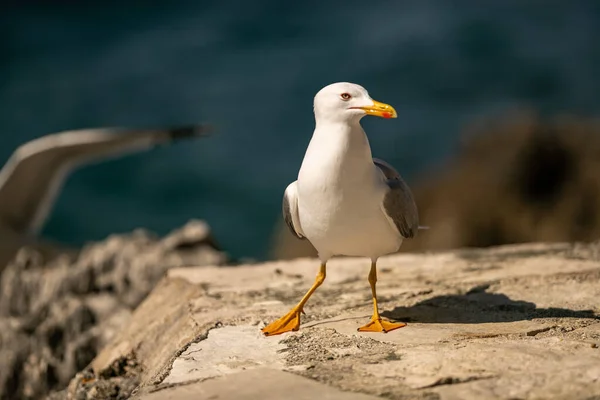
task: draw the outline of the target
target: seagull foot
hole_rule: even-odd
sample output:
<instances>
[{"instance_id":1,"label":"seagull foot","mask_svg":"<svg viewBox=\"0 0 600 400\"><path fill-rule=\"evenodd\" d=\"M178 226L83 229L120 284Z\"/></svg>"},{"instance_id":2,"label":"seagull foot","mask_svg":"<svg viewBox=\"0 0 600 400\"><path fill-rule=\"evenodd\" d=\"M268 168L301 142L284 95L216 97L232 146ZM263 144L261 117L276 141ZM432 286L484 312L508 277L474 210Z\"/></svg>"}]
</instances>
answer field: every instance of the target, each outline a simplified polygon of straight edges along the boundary
<instances>
[{"instance_id":1,"label":"seagull foot","mask_svg":"<svg viewBox=\"0 0 600 400\"><path fill-rule=\"evenodd\" d=\"M363 332L381 332L386 333L390 331L404 327L408 324L404 323L395 323L383 320L380 318L376 318L378 319L373 319L367 324L357 329L358 331Z\"/></svg>"},{"instance_id":2,"label":"seagull foot","mask_svg":"<svg viewBox=\"0 0 600 400\"><path fill-rule=\"evenodd\" d=\"M262 329L263 334L266 336L272 336L292 331L297 331L300 326L300 314L303 313L302 308L294 308L289 312L285 315L279 319L271 323Z\"/></svg>"}]
</instances>

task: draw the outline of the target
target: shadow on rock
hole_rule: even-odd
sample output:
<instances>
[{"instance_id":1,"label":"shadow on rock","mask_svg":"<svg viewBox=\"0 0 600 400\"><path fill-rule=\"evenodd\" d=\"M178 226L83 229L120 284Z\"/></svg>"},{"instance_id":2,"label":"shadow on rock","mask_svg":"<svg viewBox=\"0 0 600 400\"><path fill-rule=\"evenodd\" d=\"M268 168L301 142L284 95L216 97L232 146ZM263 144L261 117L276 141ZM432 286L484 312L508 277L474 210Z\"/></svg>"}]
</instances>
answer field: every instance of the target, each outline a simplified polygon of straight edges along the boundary
<instances>
[{"instance_id":1,"label":"shadow on rock","mask_svg":"<svg viewBox=\"0 0 600 400\"><path fill-rule=\"evenodd\" d=\"M538 318L587 318L600 319L592 310L574 310L559 308L538 308L534 303L523 301L516 301L501 293L488 293L480 288L463 295L455 295L437 296L426 300L409 307L397 307L390 311L382 312L382 316L396 321L426 323L458 323L467 324L522 321Z\"/></svg>"}]
</instances>

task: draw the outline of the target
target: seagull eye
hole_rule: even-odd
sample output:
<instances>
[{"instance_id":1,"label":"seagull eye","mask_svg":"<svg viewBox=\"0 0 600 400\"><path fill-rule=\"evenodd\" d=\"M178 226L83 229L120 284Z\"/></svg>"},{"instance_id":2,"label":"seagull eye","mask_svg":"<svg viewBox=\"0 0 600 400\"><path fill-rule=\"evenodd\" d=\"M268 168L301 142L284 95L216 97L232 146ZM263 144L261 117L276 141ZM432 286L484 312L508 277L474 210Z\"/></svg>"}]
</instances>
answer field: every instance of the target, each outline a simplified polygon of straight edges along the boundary
<instances>
[{"instance_id":1,"label":"seagull eye","mask_svg":"<svg viewBox=\"0 0 600 400\"><path fill-rule=\"evenodd\" d=\"M342 93L340 96L342 100L347 101L351 99L353 97L348 93Z\"/></svg>"}]
</instances>

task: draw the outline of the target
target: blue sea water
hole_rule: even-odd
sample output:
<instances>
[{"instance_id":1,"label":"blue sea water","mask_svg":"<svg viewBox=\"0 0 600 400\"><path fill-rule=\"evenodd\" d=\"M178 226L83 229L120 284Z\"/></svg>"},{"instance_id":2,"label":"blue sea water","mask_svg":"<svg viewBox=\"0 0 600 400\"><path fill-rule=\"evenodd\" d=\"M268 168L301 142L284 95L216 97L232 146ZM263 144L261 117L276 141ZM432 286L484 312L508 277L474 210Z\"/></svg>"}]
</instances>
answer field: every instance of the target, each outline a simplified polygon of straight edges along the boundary
<instances>
[{"instance_id":1,"label":"blue sea water","mask_svg":"<svg viewBox=\"0 0 600 400\"><path fill-rule=\"evenodd\" d=\"M481 116L496 115L520 107L533 107L545 115L570 112L595 116L600 104L600 1L432 1L271 1L119 2L107 0L82 2L8 2L0 11L0 161L6 160L17 145L50 132L98 126L147 126L210 122L219 129L213 137L135 155L79 170L69 178L44 231L45 236L75 244L101 239L113 232L125 232L141 226L163 235L194 217L207 220L224 248L234 257L265 258L280 214L281 194L288 183L294 180L313 129L312 98L321 87L339 80L363 84L374 98L394 105L400 114L397 120L364 119L374 154L393 163L412 184L423 171L454 155L463 127Z\"/></svg>"}]
</instances>

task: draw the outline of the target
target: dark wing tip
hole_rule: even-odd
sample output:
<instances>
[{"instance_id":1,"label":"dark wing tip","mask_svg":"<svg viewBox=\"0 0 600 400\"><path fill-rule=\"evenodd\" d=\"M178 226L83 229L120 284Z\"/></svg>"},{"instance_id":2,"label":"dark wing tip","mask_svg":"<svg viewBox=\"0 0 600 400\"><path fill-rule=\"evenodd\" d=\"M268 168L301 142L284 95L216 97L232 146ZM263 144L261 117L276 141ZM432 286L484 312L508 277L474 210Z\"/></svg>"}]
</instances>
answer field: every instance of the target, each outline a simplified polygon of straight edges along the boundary
<instances>
[{"instance_id":1,"label":"dark wing tip","mask_svg":"<svg viewBox=\"0 0 600 400\"><path fill-rule=\"evenodd\" d=\"M179 140L187 139L206 136L213 131L212 127L208 125L190 125L186 126L180 126L169 128L168 131L169 138L174 141Z\"/></svg>"}]
</instances>

